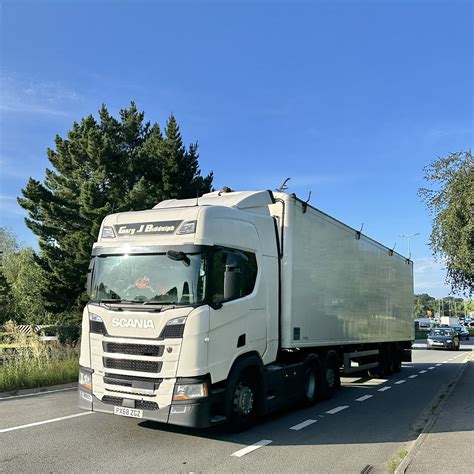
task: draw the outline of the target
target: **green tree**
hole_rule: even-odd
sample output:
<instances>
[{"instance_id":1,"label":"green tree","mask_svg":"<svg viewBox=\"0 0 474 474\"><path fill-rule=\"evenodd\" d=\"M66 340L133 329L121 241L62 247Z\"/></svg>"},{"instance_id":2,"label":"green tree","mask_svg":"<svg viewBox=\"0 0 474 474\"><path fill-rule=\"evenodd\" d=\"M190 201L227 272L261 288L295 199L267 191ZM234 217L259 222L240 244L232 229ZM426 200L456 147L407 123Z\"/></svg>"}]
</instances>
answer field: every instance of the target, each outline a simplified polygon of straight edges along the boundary
<instances>
[{"instance_id":1,"label":"green tree","mask_svg":"<svg viewBox=\"0 0 474 474\"><path fill-rule=\"evenodd\" d=\"M439 158L425 169L425 179L434 184L434 189L428 188L419 189L419 194L433 216L432 229L430 245L435 256L445 262L447 269L447 280L454 292L460 291L471 295L474 290L474 159L470 151L453 153L444 158Z\"/></svg>"},{"instance_id":2,"label":"green tree","mask_svg":"<svg viewBox=\"0 0 474 474\"><path fill-rule=\"evenodd\" d=\"M2 254L2 262L0 278L0 288L5 288L2 297L1 323L12 318L18 323L30 324L47 322L48 316L45 307L45 302L42 295L45 283L45 274L36 261L33 249L29 248L23 248L13 233L4 228L0 228L0 250Z\"/></svg>"},{"instance_id":3,"label":"green tree","mask_svg":"<svg viewBox=\"0 0 474 474\"><path fill-rule=\"evenodd\" d=\"M46 284L42 294L51 311L62 312L77 309L86 301L85 280L92 244L96 240L102 219L109 213L150 208L160 200L172 198L188 198L211 191L213 175L201 176L198 160L197 143L185 148L175 117L170 116L163 136L158 124L152 124L144 121L144 113L138 111L133 101L128 109L121 109L118 120L110 115L106 107L101 107L98 121L91 115L74 123L65 140L57 135L54 149L48 149L48 158L52 165L52 169L47 169L44 184L31 177L17 202L28 211L27 225L39 239L40 253L36 258L46 275Z\"/></svg>"}]
</instances>

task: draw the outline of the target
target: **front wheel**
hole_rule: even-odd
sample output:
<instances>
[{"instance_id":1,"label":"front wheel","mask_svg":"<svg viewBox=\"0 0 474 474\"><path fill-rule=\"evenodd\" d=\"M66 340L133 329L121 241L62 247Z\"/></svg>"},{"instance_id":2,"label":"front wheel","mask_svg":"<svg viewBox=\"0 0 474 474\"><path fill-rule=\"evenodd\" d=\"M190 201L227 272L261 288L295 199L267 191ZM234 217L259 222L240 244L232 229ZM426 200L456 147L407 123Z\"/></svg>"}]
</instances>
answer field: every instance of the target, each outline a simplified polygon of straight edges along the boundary
<instances>
[{"instance_id":1,"label":"front wheel","mask_svg":"<svg viewBox=\"0 0 474 474\"><path fill-rule=\"evenodd\" d=\"M305 405L309 406L314 405L320 396L321 384L321 372L318 360L311 360L307 365L305 372L304 379L303 396Z\"/></svg>"},{"instance_id":2,"label":"front wheel","mask_svg":"<svg viewBox=\"0 0 474 474\"><path fill-rule=\"evenodd\" d=\"M232 430L237 431L242 431L247 429L255 423L257 417L258 407L258 392L256 383L249 377L243 374L230 381L229 387L230 389L227 396L227 419Z\"/></svg>"}]
</instances>

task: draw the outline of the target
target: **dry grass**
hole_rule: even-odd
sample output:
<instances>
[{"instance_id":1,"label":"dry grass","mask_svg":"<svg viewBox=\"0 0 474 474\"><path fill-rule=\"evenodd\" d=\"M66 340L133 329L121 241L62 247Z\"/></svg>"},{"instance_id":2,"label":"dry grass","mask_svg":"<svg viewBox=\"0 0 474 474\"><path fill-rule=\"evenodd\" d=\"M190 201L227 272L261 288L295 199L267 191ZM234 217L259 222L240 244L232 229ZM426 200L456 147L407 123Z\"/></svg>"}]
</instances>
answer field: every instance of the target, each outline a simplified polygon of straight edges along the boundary
<instances>
[{"instance_id":1,"label":"dry grass","mask_svg":"<svg viewBox=\"0 0 474 474\"><path fill-rule=\"evenodd\" d=\"M11 336L11 342L16 348L15 356L6 358L0 368L0 392L5 391L10 392L26 388L40 387L76 381L78 376L78 353L76 349L56 343L49 344L43 342L37 337L20 333L17 327L11 324L7 329Z\"/></svg>"}]
</instances>

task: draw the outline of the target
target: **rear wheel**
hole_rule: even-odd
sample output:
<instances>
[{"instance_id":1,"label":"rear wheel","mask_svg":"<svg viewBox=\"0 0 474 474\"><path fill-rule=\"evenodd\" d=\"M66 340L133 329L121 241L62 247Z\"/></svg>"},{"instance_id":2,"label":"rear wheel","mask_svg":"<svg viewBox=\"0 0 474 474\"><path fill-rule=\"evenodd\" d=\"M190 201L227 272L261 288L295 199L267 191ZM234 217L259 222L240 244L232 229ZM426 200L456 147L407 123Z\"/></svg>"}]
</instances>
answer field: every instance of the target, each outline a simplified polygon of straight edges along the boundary
<instances>
[{"instance_id":1,"label":"rear wheel","mask_svg":"<svg viewBox=\"0 0 474 474\"><path fill-rule=\"evenodd\" d=\"M306 367L305 371L303 391L303 396L305 405L310 406L316 403L319 397L320 399L321 383L321 370L318 359L314 358L309 360Z\"/></svg>"},{"instance_id":2,"label":"rear wheel","mask_svg":"<svg viewBox=\"0 0 474 474\"><path fill-rule=\"evenodd\" d=\"M338 355L334 352L330 352L326 355L324 363L323 376L322 397L326 399L330 398L334 393L335 391L339 389L341 384L340 380L339 363Z\"/></svg>"}]
</instances>

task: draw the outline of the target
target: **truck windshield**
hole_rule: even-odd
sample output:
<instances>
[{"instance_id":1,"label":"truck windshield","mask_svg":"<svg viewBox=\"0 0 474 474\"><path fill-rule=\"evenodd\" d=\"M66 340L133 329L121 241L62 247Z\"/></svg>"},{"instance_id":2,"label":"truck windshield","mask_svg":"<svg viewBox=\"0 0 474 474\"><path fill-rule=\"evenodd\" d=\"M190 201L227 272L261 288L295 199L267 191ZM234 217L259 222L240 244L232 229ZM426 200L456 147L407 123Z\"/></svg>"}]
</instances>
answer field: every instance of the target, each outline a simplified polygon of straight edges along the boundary
<instances>
[{"instance_id":1,"label":"truck windshield","mask_svg":"<svg viewBox=\"0 0 474 474\"><path fill-rule=\"evenodd\" d=\"M202 254L187 254L187 261L176 261L168 258L166 254L132 254L128 255L101 255L96 258L93 272L91 290L91 302L98 302L105 300L120 300L147 303L195 305L203 303L205 288L205 268Z\"/></svg>"}]
</instances>

